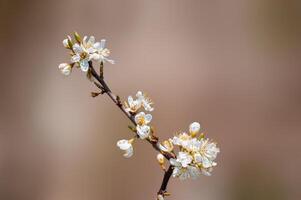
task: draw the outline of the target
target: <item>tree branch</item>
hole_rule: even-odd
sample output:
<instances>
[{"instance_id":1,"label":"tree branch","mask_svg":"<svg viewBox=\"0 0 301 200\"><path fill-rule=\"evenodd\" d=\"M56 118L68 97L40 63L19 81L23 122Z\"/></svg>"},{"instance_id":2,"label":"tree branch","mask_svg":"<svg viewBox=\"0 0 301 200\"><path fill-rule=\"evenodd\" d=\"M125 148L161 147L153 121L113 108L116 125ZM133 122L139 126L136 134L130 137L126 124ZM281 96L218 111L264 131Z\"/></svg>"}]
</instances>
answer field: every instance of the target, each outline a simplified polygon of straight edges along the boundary
<instances>
[{"instance_id":1,"label":"tree branch","mask_svg":"<svg viewBox=\"0 0 301 200\"><path fill-rule=\"evenodd\" d=\"M166 191L169 180L173 172L173 168L171 164L168 169L165 173L163 178L161 186L158 192L158 195L163 195L164 198Z\"/></svg>"},{"instance_id":2,"label":"tree branch","mask_svg":"<svg viewBox=\"0 0 301 200\"><path fill-rule=\"evenodd\" d=\"M111 90L107 84L104 80L103 75L103 71L100 72L102 72L99 76L98 74L95 70L93 66L91 60L89 63L89 67L91 74L99 83L99 84L95 82L93 83L100 89L102 94L106 93L115 104L127 117L136 127L138 125L135 121L134 117L131 113L127 112L120 100L119 96L113 94ZM152 145L155 150L159 152L168 160L177 157L171 152L165 152L160 149L159 144L160 146L159 139L159 138L153 135L152 136L152 137L147 139L148 142ZM171 164L168 169L165 173L162 182L161 186L157 194L159 195L159 194L163 196L165 195L168 183L173 171L173 168ZM139 138L138 134L137 135Z\"/></svg>"}]
</instances>

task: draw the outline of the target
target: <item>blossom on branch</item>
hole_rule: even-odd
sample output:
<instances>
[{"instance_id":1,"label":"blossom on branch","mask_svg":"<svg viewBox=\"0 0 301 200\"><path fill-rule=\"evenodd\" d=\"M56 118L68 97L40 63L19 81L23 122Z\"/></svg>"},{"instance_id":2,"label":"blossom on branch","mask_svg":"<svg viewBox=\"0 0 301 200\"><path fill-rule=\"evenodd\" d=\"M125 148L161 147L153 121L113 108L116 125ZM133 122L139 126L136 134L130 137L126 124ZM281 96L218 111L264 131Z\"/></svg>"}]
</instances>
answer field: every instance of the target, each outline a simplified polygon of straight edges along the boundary
<instances>
[{"instance_id":1,"label":"blossom on branch","mask_svg":"<svg viewBox=\"0 0 301 200\"><path fill-rule=\"evenodd\" d=\"M179 177L181 180L189 178L196 178L202 173L205 175L210 176L214 166L218 165L214 160L216 159L217 155L220 151L216 144L217 143L212 142L208 139L204 139L202 134L198 138L196 137L200 129L200 124L194 121L189 127L189 134L185 133L181 133L175 136L171 140L174 145L178 146L180 150L177 155L176 159L170 159L170 163L174 166L173 177Z\"/></svg>"},{"instance_id":2,"label":"blossom on branch","mask_svg":"<svg viewBox=\"0 0 301 200\"><path fill-rule=\"evenodd\" d=\"M146 94L142 93L144 92L138 91L136 95L136 96L140 101L145 110L150 112L154 110L154 108L152 106L153 103L150 98L147 97Z\"/></svg>"},{"instance_id":3,"label":"blossom on branch","mask_svg":"<svg viewBox=\"0 0 301 200\"><path fill-rule=\"evenodd\" d=\"M136 113L141 107L141 101L139 99L135 99L135 101L132 96L129 96L128 98L128 102L129 103L125 102L126 111L132 113Z\"/></svg>"},{"instance_id":4,"label":"blossom on branch","mask_svg":"<svg viewBox=\"0 0 301 200\"><path fill-rule=\"evenodd\" d=\"M137 133L141 139L144 139L148 137L150 133L151 129L148 125L150 122L152 118L152 115L150 114L146 114L143 112L141 112L136 115L135 116L135 121L137 124L137 128L136 126L137 132Z\"/></svg>"},{"instance_id":5,"label":"blossom on branch","mask_svg":"<svg viewBox=\"0 0 301 200\"><path fill-rule=\"evenodd\" d=\"M94 36L89 36L91 37L85 36L82 40L78 33L75 32L74 35L75 40L74 40L69 36L67 36L67 38L63 40L63 46L71 51L70 54L71 58L70 59L71 68L74 66L78 67L84 72L88 72L89 68L89 61L93 60L99 63L106 62L106 61L114 65L114 61L108 58L110 54L110 53L109 49L105 48L105 41L103 38L100 42L96 42ZM61 70L64 75L68 74L69 75L66 71ZM68 71L71 72L71 70Z\"/></svg>"},{"instance_id":6,"label":"blossom on branch","mask_svg":"<svg viewBox=\"0 0 301 200\"><path fill-rule=\"evenodd\" d=\"M62 74L67 76L71 74L74 66L81 69L100 91L90 93L94 97L104 94L108 95L112 101L126 116L132 124L128 126L131 131L135 133L135 137L129 140L122 139L117 142L117 147L124 152L123 156L127 158L131 157L134 152L132 144L135 138L144 139L159 153L156 158L160 166L164 171L164 175L162 183L157 195L157 199L162 200L171 194L166 191L170 177L177 177L181 180L192 178L193 180L202 174L210 176L213 169L217 164L215 160L220 150L214 142L204 137L204 133L199 133L201 129L200 123L196 122L191 123L189 127L189 132L180 132L173 137L161 142L155 133L154 127L150 125L152 119L152 115L144 112L151 112L154 110L152 101L143 91L138 91L135 96L129 96L126 103L122 104L119 96L114 94L104 79L103 63L107 62L114 64L113 60L109 59L110 51L105 46L106 40L103 39L97 42L94 36L86 36L82 39L80 35L75 32L73 39L69 35L62 42L64 47L70 51L70 63L61 63L58 67ZM99 70L96 70L93 65L95 62L99 64ZM168 169L165 168L166 161L170 163Z\"/></svg>"},{"instance_id":7,"label":"blossom on branch","mask_svg":"<svg viewBox=\"0 0 301 200\"><path fill-rule=\"evenodd\" d=\"M143 92L139 91L136 94L137 99L133 100L135 99L131 96L128 97L128 102L125 102L125 106L127 111L132 113L136 113L142 106L145 110L146 111L150 112L154 110L154 108L152 106L153 103L150 98L146 96Z\"/></svg>"}]
</instances>

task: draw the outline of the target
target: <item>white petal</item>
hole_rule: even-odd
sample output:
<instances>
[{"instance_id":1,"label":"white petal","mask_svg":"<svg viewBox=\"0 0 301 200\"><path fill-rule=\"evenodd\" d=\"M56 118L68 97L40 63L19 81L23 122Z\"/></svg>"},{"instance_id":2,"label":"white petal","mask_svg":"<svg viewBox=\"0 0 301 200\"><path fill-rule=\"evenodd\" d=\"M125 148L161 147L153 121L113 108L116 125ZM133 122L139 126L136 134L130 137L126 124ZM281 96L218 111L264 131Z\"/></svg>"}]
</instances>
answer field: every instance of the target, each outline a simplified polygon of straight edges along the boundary
<instances>
[{"instance_id":1,"label":"white petal","mask_svg":"<svg viewBox=\"0 0 301 200\"><path fill-rule=\"evenodd\" d=\"M128 100L129 105L132 105L134 101L132 96L130 96L129 95Z\"/></svg>"},{"instance_id":2,"label":"white petal","mask_svg":"<svg viewBox=\"0 0 301 200\"><path fill-rule=\"evenodd\" d=\"M202 163L202 158L201 154L197 153L194 154L194 159L196 163Z\"/></svg>"},{"instance_id":3,"label":"white petal","mask_svg":"<svg viewBox=\"0 0 301 200\"><path fill-rule=\"evenodd\" d=\"M77 55L74 55L71 57L71 61L72 63L79 62L81 58L80 57L80 56L76 54Z\"/></svg>"},{"instance_id":4,"label":"white petal","mask_svg":"<svg viewBox=\"0 0 301 200\"><path fill-rule=\"evenodd\" d=\"M87 44L87 36L84 36L83 39L82 43L83 43L85 47Z\"/></svg>"},{"instance_id":5,"label":"white petal","mask_svg":"<svg viewBox=\"0 0 301 200\"><path fill-rule=\"evenodd\" d=\"M207 168L212 167L211 161L206 157L204 155L202 158L202 164L204 168Z\"/></svg>"},{"instance_id":6,"label":"white petal","mask_svg":"<svg viewBox=\"0 0 301 200\"><path fill-rule=\"evenodd\" d=\"M66 47L70 46L68 44L68 39L64 39L63 42L64 47L68 48Z\"/></svg>"},{"instance_id":7,"label":"white petal","mask_svg":"<svg viewBox=\"0 0 301 200\"><path fill-rule=\"evenodd\" d=\"M87 42L87 45L90 46L91 45L92 46L95 42L95 37L94 36L90 36L90 37Z\"/></svg>"},{"instance_id":8,"label":"white petal","mask_svg":"<svg viewBox=\"0 0 301 200\"><path fill-rule=\"evenodd\" d=\"M200 176L201 173L200 172L199 168L194 167L192 166L188 166L188 170L191 178L194 179L195 179Z\"/></svg>"},{"instance_id":9,"label":"white petal","mask_svg":"<svg viewBox=\"0 0 301 200\"><path fill-rule=\"evenodd\" d=\"M142 92L140 91L139 90L136 94L137 99L138 98L140 98L144 97Z\"/></svg>"},{"instance_id":10,"label":"white petal","mask_svg":"<svg viewBox=\"0 0 301 200\"><path fill-rule=\"evenodd\" d=\"M179 167L181 166L181 163L176 160L177 159L171 158L170 160L170 164L174 166Z\"/></svg>"},{"instance_id":11,"label":"white petal","mask_svg":"<svg viewBox=\"0 0 301 200\"><path fill-rule=\"evenodd\" d=\"M150 103L145 103L143 104L146 111L152 112L154 109L155 108L151 107Z\"/></svg>"},{"instance_id":12,"label":"white petal","mask_svg":"<svg viewBox=\"0 0 301 200\"><path fill-rule=\"evenodd\" d=\"M89 54L94 53L98 50L94 49L96 48L91 47L87 48L87 51Z\"/></svg>"},{"instance_id":13,"label":"white petal","mask_svg":"<svg viewBox=\"0 0 301 200\"><path fill-rule=\"evenodd\" d=\"M101 48L101 43L100 42L96 42L95 44L94 42L93 48L97 49L98 50L102 49Z\"/></svg>"},{"instance_id":14,"label":"white petal","mask_svg":"<svg viewBox=\"0 0 301 200\"><path fill-rule=\"evenodd\" d=\"M122 155L126 158L128 158L132 156L134 151L133 152L133 147L132 146L124 152L126 153Z\"/></svg>"},{"instance_id":15,"label":"white petal","mask_svg":"<svg viewBox=\"0 0 301 200\"><path fill-rule=\"evenodd\" d=\"M87 72L89 68L89 64L87 60L81 60L80 63L80 67L83 72Z\"/></svg>"},{"instance_id":16,"label":"white petal","mask_svg":"<svg viewBox=\"0 0 301 200\"><path fill-rule=\"evenodd\" d=\"M115 61L111 59L104 58L104 60L110 63L111 64L115 64Z\"/></svg>"},{"instance_id":17,"label":"white petal","mask_svg":"<svg viewBox=\"0 0 301 200\"><path fill-rule=\"evenodd\" d=\"M66 63L63 63L59 65L59 70L60 68L61 73L67 76L70 75L72 70L71 65L70 65Z\"/></svg>"},{"instance_id":18,"label":"white petal","mask_svg":"<svg viewBox=\"0 0 301 200\"><path fill-rule=\"evenodd\" d=\"M91 53L89 59L92 60L92 59L96 61L100 61L100 55L97 53L93 53L92 55Z\"/></svg>"},{"instance_id":19,"label":"white petal","mask_svg":"<svg viewBox=\"0 0 301 200\"><path fill-rule=\"evenodd\" d=\"M120 140L117 142L117 146L122 150L128 150L132 145L128 142L130 141L126 140L122 139L124 140Z\"/></svg>"},{"instance_id":20,"label":"white petal","mask_svg":"<svg viewBox=\"0 0 301 200\"><path fill-rule=\"evenodd\" d=\"M213 170L211 168L207 169L202 168L201 170L202 174L204 174L206 176L211 176L211 173L209 173Z\"/></svg>"},{"instance_id":21,"label":"white petal","mask_svg":"<svg viewBox=\"0 0 301 200\"><path fill-rule=\"evenodd\" d=\"M100 48L103 49L104 49L106 41L107 40L103 39L100 41Z\"/></svg>"},{"instance_id":22,"label":"white petal","mask_svg":"<svg viewBox=\"0 0 301 200\"><path fill-rule=\"evenodd\" d=\"M147 125L150 121L151 123L152 117L152 115L150 114L146 114L145 117L145 122Z\"/></svg>"},{"instance_id":23,"label":"white petal","mask_svg":"<svg viewBox=\"0 0 301 200\"><path fill-rule=\"evenodd\" d=\"M75 53L76 54L81 54L83 51L82 47L78 44L77 43L73 45L73 50Z\"/></svg>"}]
</instances>

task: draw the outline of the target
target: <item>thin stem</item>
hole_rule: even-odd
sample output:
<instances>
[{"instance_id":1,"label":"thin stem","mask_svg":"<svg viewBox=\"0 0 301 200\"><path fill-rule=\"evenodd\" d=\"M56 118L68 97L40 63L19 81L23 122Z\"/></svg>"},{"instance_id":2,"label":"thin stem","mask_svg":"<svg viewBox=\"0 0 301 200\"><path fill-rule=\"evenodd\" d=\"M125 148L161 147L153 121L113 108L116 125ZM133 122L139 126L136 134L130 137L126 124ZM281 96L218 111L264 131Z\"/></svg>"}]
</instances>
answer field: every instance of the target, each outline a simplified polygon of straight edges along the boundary
<instances>
[{"instance_id":1,"label":"thin stem","mask_svg":"<svg viewBox=\"0 0 301 200\"><path fill-rule=\"evenodd\" d=\"M89 63L92 75L101 85L104 93L106 93L111 99L120 109L130 120L135 126L137 125L135 121L133 116L125 110L125 109L121 103L118 97L112 93L110 89L104 80L104 79L99 76L96 72L92 65L92 63Z\"/></svg>"},{"instance_id":2,"label":"thin stem","mask_svg":"<svg viewBox=\"0 0 301 200\"><path fill-rule=\"evenodd\" d=\"M158 192L158 196L159 194L164 196L167 188L168 183L173 172L173 168L171 164L168 169L164 174L164 175L161 186Z\"/></svg>"},{"instance_id":3,"label":"thin stem","mask_svg":"<svg viewBox=\"0 0 301 200\"><path fill-rule=\"evenodd\" d=\"M91 61L89 64L90 71L92 75L99 83L99 84L95 82L93 83L103 92L101 93L106 93L110 98L119 108L136 127L138 125L135 121L134 117L131 113L127 112L120 100L119 96L113 94L111 90L107 84L104 80L103 76L103 72L102 70L102 74L98 75L94 68ZM152 135L153 136L147 139L147 141L152 145L155 150L159 152L168 160L175 157L174 153L170 152L165 152L161 151L160 146L159 139L156 137ZM168 183L173 171L173 168L171 164L168 169L165 173L162 182L161 186L158 192L158 194L164 195L165 194Z\"/></svg>"}]
</instances>

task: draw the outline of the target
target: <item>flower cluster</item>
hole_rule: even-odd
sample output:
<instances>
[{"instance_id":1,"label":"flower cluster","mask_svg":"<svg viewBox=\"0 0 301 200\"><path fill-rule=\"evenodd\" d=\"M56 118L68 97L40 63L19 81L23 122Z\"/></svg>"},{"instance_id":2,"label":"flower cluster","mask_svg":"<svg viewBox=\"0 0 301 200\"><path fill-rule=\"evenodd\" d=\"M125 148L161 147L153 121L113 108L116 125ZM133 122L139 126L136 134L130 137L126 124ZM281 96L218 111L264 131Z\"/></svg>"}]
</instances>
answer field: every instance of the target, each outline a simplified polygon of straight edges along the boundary
<instances>
[{"instance_id":1,"label":"flower cluster","mask_svg":"<svg viewBox=\"0 0 301 200\"><path fill-rule=\"evenodd\" d=\"M170 158L170 164L174 166L173 177L178 177L182 180L189 178L195 178L202 174L210 176L212 171L213 167L217 165L214 161L220 151L216 144L208 139L205 139L203 134L198 135L201 127L199 123L195 122L189 126L189 134L183 132L177 135L170 139L162 145L162 150L167 151L173 150L173 146L178 146L179 148L176 158ZM169 149L167 148L169 144Z\"/></svg>"},{"instance_id":2,"label":"flower cluster","mask_svg":"<svg viewBox=\"0 0 301 200\"><path fill-rule=\"evenodd\" d=\"M152 115L148 113L148 114L142 111L138 113L139 109L144 108L145 111L149 111L150 112L154 110L152 106L153 103L143 92L139 91L136 94L136 99L135 99L131 96L128 97L128 102L124 102L125 108L125 110L133 116L136 124L135 130L140 139L144 139L149 138L151 131L151 126L148 124L150 123L152 119ZM132 142L128 142L131 140L121 140L117 142L117 146L122 150L126 151L127 152L123 155L128 158L133 155L133 151ZM128 145L120 145L126 143ZM133 138L132 141L134 140ZM129 141L127 142L124 141Z\"/></svg>"},{"instance_id":3,"label":"flower cluster","mask_svg":"<svg viewBox=\"0 0 301 200\"><path fill-rule=\"evenodd\" d=\"M79 68L84 72L88 72L89 68L89 61L93 61L93 60L100 63L106 62L106 61L114 65L114 61L108 58L110 52L106 47L105 49L105 44L106 40L102 39L100 42L96 42L94 36L89 36L91 37L85 36L82 40L78 33L74 32L74 40L69 36L67 36L67 38L63 40L63 44L65 48L71 50L70 54L71 58L69 63L60 63L59 68L62 73L63 74L67 76L71 74L73 66L74 67L75 66Z\"/></svg>"}]
</instances>

